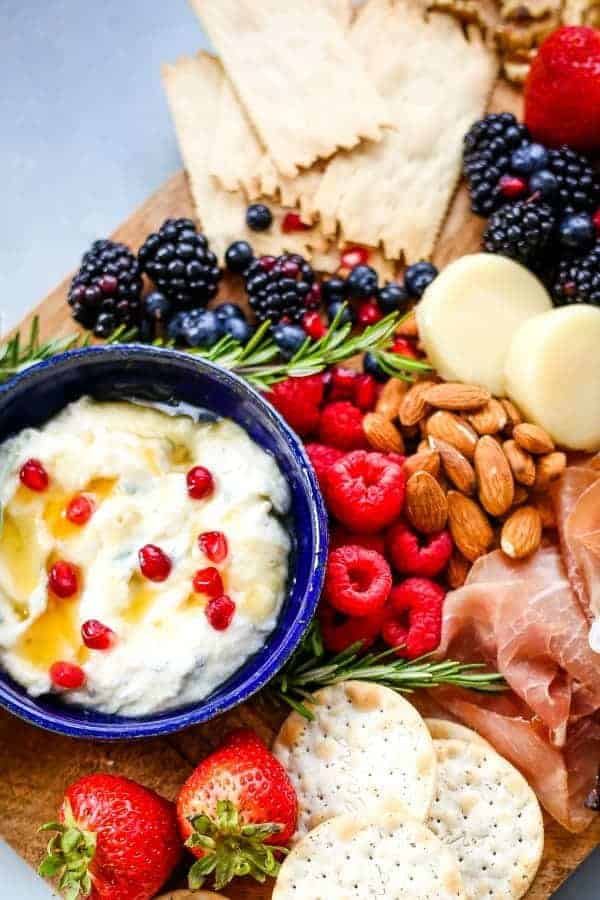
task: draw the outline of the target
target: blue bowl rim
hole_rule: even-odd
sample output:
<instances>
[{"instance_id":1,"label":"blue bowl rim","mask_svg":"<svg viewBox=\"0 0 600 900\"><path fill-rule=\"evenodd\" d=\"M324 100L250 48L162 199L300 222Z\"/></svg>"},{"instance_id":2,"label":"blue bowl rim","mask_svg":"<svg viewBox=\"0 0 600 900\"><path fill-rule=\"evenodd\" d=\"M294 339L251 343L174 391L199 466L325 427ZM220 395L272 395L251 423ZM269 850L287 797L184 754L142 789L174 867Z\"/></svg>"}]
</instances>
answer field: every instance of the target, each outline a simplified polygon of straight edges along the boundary
<instances>
[{"instance_id":1,"label":"blue bowl rim","mask_svg":"<svg viewBox=\"0 0 600 900\"><path fill-rule=\"evenodd\" d=\"M308 504L317 545L308 587L304 595L305 616L297 617L277 650L234 691L228 692L219 700L207 698L194 705L163 713L160 721L151 717L138 718L115 717L115 722L100 724L83 719L76 724L64 720L59 711L47 710L35 711L23 706L20 700L8 695L5 683L0 678L0 705L22 719L51 732L79 738L114 741L156 737L177 732L189 727L201 724L247 701L265 686L282 668L297 648L307 630L314 615L323 585L328 549L327 513L316 476L300 439L283 418L248 381L208 360L182 351L134 343L95 345L66 351L39 362L18 373L0 387L0 398L9 393L18 385L45 370L49 378L54 367L96 355L102 358L110 355L116 358L133 355L144 361L168 357L175 362L197 365L237 384L259 404L274 427L283 433L305 483L305 490L310 490L311 500ZM71 716L77 712L78 707L69 705L64 708ZM17 690L9 692L19 696Z\"/></svg>"}]
</instances>

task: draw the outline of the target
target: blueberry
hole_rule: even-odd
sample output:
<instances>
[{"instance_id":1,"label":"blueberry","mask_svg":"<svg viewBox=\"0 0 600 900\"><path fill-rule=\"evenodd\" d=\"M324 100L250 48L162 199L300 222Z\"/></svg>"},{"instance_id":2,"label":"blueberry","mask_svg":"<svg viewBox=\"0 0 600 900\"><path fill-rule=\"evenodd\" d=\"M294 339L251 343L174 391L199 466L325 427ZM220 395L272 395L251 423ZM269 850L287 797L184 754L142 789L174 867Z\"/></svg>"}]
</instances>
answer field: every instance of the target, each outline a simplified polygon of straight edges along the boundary
<instances>
[{"instance_id":1,"label":"blueberry","mask_svg":"<svg viewBox=\"0 0 600 900\"><path fill-rule=\"evenodd\" d=\"M371 267L364 265L359 265L352 269L346 281L346 288L348 296L354 299L368 299L376 294L378 287L378 277L376 271Z\"/></svg>"},{"instance_id":2,"label":"blueberry","mask_svg":"<svg viewBox=\"0 0 600 900\"><path fill-rule=\"evenodd\" d=\"M168 317L172 308L172 303L165 295L158 291L153 291L144 298L143 303L144 315L156 321L165 321Z\"/></svg>"},{"instance_id":3,"label":"blueberry","mask_svg":"<svg viewBox=\"0 0 600 900\"><path fill-rule=\"evenodd\" d=\"M254 332L254 328L247 322L243 319L237 316L233 316L222 321L222 325L224 332L242 344L246 344L250 339Z\"/></svg>"},{"instance_id":4,"label":"blueberry","mask_svg":"<svg viewBox=\"0 0 600 900\"><path fill-rule=\"evenodd\" d=\"M297 325L286 325L278 325L273 331L273 337L283 356L290 358L298 351L307 338L307 336L303 329Z\"/></svg>"},{"instance_id":5,"label":"blueberry","mask_svg":"<svg viewBox=\"0 0 600 900\"><path fill-rule=\"evenodd\" d=\"M254 258L253 251L250 245L244 241L238 241L231 244L228 248L225 254L225 262L229 271L233 273L241 273L250 265Z\"/></svg>"},{"instance_id":6,"label":"blueberry","mask_svg":"<svg viewBox=\"0 0 600 900\"><path fill-rule=\"evenodd\" d=\"M536 143L527 143L513 151L510 160L511 170L515 173L525 175L529 175L545 167L548 160L548 153L546 149L543 145Z\"/></svg>"},{"instance_id":7,"label":"blueberry","mask_svg":"<svg viewBox=\"0 0 600 900\"><path fill-rule=\"evenodd\" d=\"M177 341L183 337L183 325L188 313L186 312L177 312L171 319L167 327L167 335L170 340Z\"/></svg>"},{"instance_id":8,"label":"blueberry","mask_svg":"<svg viewBox=\"0 0 600 900\"><path fill-rule=\"evenodd\" d=\"M265 204L252 204L248 206L246 213L246 224L251 230L260 232L266 230L271 226L273 219L270 209Z\"/></svg>"},{"instance_id":9,"label":"blueberry","mask_svg":"<svg viewBox=\"0 0 600 900\"><path fill-rule=\"evenodd\" d=\"M533 174L529 180L529 189L532 193L539 194L540 198L547 201L552 201L557 195L559 188L558 178L550 171L545 169L541 169Z\"/></svg>"},{"instance_id":10,"label":"blueberry","mask_svg":"<svg viewBox=\"0 0 600 900\"><path fill-rule=\"evenodd\" d=\"M344 279L336 277L323 281L321 284L321 291L323 300L326 305L328 305L335 301L339 301L344 299L346 291L346 283Z\"/></svg>"},{"instance_id":11,"label":"blueberry","mask_svg":"<svg viewBox=\"0 0 600 900\"><path fill-rule=\"evenodd\" d=\"M586 248L594 242L595 236L595 227L591 216L585 213L577 213L565 217L560 224L559 229L559 234L561 243L570 248L581 249Z\"/></svg>"},{"instance_id":12,"label":"blueberry","mask_svg":"<svg viewBox=\"0 0 600 900\"><path fill-rule=\"evenodd\" d=\"M332 323L343 304L343 300L336 300L327 307L327 314L329 323ZM338 324L341 325L348 323L354 323L355 319L354 313L352 309L348 304L346 306Z\"/></svg>"},{"instance_id":13,"label":"blueberry","mask_svg":"<svg viewBox=\"0 0 600 900\"><path fill-rule=\"evenodd\" d=\"M409 301L409 294L405 287L395 282L386 282L385 286L379 289L377 296L377 302L380 309L383 313L389 313L404 309Z\"/></svg>"},{"instance_id":14,"label":"blueberry","mask_svg":"<svg viewBox=\"0 0 600 900\"><path fill-rule=\"evenodd\" d=\"M239 305L231 302L224 302L215 307L214 311L217 316L222 322L233 317L240 319L245 319L245 313Z\"/></svg>"},{"instance_id":15,"label":"blueberry","mask_svg":"<svg viewBox=\"0 0 600 900\"><path fill-rule=\"evenodd\" d=\"M419 298L422 296L428 286L438 276L438 270L431 262L421 261L407 267L405 274L405 286L410 295Z\"/></svg>"},{"instance_id":16,"label":"blueberry","mask_svg":"<svg viewBox=\"0 0 600 900\"><path fill-rule=\"evenodd\" d=\"M363 371L367 374L371 374L378 382L383 382L387 381L389 377L380 366L375 356L370 351L364 354L363 363Z\"/></svg>"},{"instance_id":17,"label":"blueberry","mask_svg":"<svg viewBox=\"0 0 600 900\"><path fill-rule=\"evenodd\" d=\"M222 324L214 312L210 310L194 310L186 314L181 327L181 337L188 346L195 347L210 348L219 340L223 333L223 328Z\"/></svg>"}]
</instances>

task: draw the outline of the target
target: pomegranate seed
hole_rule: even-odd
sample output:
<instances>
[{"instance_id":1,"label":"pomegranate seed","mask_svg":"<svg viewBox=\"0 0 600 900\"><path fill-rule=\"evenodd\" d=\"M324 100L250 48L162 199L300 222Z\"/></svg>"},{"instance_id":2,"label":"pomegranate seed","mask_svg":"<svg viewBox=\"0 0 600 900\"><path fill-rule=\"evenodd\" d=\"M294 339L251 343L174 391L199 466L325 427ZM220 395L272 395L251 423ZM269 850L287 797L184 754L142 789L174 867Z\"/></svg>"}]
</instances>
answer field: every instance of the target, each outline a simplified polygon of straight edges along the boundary
<instances>
[{"instance_id":1,"label":"pomegranate seed","mask_svg":"<svg viewBox=\"0 0 600 900\"><path fill-rule=\"evenodd\" d=\"M68 504L66 512L66 518L73 524L81 526L87 523L93 514L95 507L93 501L88 497L82 494L74 497Z\"/></svg>"},{"instance_id":2,"label":"pomegranate seed","mask_svg":"<svg viewBox=\"0 0 600 900\"><path fill-rule=\"evenodd\" d=\"M141 572L147 579L156 582L161 582L166 580L171 572L172 564L168 556L156 545L148 544L139 550L138 556Z\"/></svg>"},{"instance_id":3,"label":"pomegranate seed","mask_svg":"<svg viewBox=\"0 0 600 900\"><path fill-rule=\"evenodd\" d=\"M90 619L83 623L81 630L82 639L86 647L97 650L107 650L115 643L116 636L113 630L99 621L94 619Z\"/></svg>"},{"instance_id":4,"label":"pomegranate seed","mask_svg":"<svg viewBox=\"0 0 600 900\"><path fill-rule=\"evenodd\" d=\"M354 397L355 384L357 373L353 370L337 365L330 370L331 379L330 383L328 400L332 401L337 400L350 400Z\"/></svg>"},{"instance_id":5,"label":"pomegranate seed","mask_svg":"<svg viewBox=\"0 0 600 900\"><path fill-rule=\"evenodd\" d=\"M222 631L228 628L233 618L236 608L234 601L227 595L222 595L210 601L205 609L205 613L210 624L216 630Z\"/></svg>"},{"instance_id":6,"label":"pomegranate seed","mask_svg":"<svg viewBox=\"0 0 600 900\"><path fill-rule=\"evenodd\" d=\"M309 292L305 299L304 304L307 309L317 309L320 307L322 295L321 285L317 282L313 282Z\"/></svg>"},{"instance_id":7,"label":"pomegranate seed","mask_svg":"<svg viewBox=\"0 0 600 900\"><path fill-rule=\"evenodd\" d=\"M352 246L343 251L340 258L341 264L344 268L352 269L359 265L366 265L369 259L369 252L365 247L357 246Z\"/></svg>"},{"instance_id":8,"label":"pomegranate seed","mask_svg":"<svg viewBox=\"0 0 600 900\"><path fill-rule=\"evenodd\" d=\"M354 395L354 401L361 411L366 412L373 410L377 402L378 390L378 386L374 376L367 374L357 375L355 384Z\"/></svg>"},{"instance_id":9,"label":"pomegranate seed","mask_svg":"<svg viewBox=\"0 0 600 900\"><path fill-rule=\"evenodd\" d=\"M199 548L211 562L220 563L224 561L228 553L228 543L224 533L217 531L203 533L199 535L198 540Z\"/></svg>"},{"instance_id":10,"label":"pomegranate seed","mask_svg":"<svg viewBox=\"0 0 600 900\"><path fill-rule=\"evenodd\" d=\"M418 359L419 355L413 345L406 339L402 337L396 337L390 352L413 359Z\"/></svg>"},{"instance_id":11,"label":"pomegranate seed","mask_svg":"<svg viewBox=\"0 0 600 900\"><path fill-rule=\"evenodd\" d=\"M376 302L372 300L369 300L362 303L359 308L357 318L358 323L363 326L373 325L380 321L383 317L380 309Z\"/></svg>"},{"instance_id":12,"label":"pomegranate seed","mask_svg":"<svg viewBox=\"0 0 600 900\"><path fill-rule=\"evenodd\" d=\"M75 664L64 661L56 661L50 668L49 672L52 683L55 687L67 690L73 690L82 687L85 681L85 673L81 667Z\"/></svg>"},{"instance_id":13,"label":"pomegranate seed","mask_svg":"<svg viewBox=\"0 0 600 900\"><path fill-rule=\"evenodd\" d=\"M595 213L593 217L593 223L595 227L598 234L600 235L600 209L598 209Z\"/></svg>"},{"instance_id":14,"label":"pomegranate seed","mask_svg":"<svg viewBox=\"0 0 600 900\"><path fill-rule=\"evenodd\" d=\"M302 318L302 326L307 335L313 339L317 340L323 337L327 333L327 329L320 317L318 312L315 311L305 312Z\"/></svg>"},{"instance_id":15,"label":"pomegranate seed","mask_svg":"<svg viewBox=\"0 0 600 900\"><path fill-rule=\"evenodd\" d=\"M202 466L196 466L189 470L186 477L188 494L192 499L202 499L209 495L214 489L214 481L212 475L209 470Z\"/></svg>"},{"instance_id":16,"label":"pomegranate seed","mask_svg":"<svg viewBox=\"0 0 600 900\"><path fill-rule=\"evenodd\" d=\"M78 589L78 584L77 569L70 563L59 559L50 570L48 578L48 584L51 591L57 596L63 599L71 597L77 593Z\"/></svg>"},{"instance_id":17,"label":"pomegranate seed","mask_svg":"<svg viewBox=\"0 0 600 900\"><path fill-rule=\"evenodd\" d=\"M259 257L258 261L265 272L268 272L272 270L277 260L274 256L266 255Z\"/></svg>"},{"instance_id":18,"label":"pomegranate seed","mask_svg":"<svg viewBox=\"0 0 600 900\"><path fill-rule=\"evenodd\" d=\"M503 175L500 179L498 185L503 196L507 198L515 198L524 194L527 188L527 184L523 179L508 175Z\"/></svg>"},{"instance_id":19,"label":"pomegranate seed","mask_svg":"<svg viewBox=\"0 0 600 900\"><path fill-rule=\"evenodd\" d=\"M43 492L48 488L49 482L49 475L40 461L36 459L30 459L25 462L20 471L19 477L22 484L31 490L38 492Z\"/></svg>"},{"instance_id":20,"label":"pomegranate seed","mask_svg":"<svg viewBox=\"0 0 600 900\"><path fill-rule=\"evenodd\" d=\"M284 217L281 224L281 232L286 233L308 230L311 226L303 223L299 214L294 212L288 212Z\"/></svg>"},{"instance_id":21,"label":"pomegranate seed","mask_svg":"<svg viewBox=\"0 0 600 900\"><path fill-rule=\"evenodd\" d=\"M222 595L224 589L222 579L218 570L213 567L207 567L196 572L193 579L193 588L196 593L204 594L213 599Z\"/></svg>"}]
</instances>

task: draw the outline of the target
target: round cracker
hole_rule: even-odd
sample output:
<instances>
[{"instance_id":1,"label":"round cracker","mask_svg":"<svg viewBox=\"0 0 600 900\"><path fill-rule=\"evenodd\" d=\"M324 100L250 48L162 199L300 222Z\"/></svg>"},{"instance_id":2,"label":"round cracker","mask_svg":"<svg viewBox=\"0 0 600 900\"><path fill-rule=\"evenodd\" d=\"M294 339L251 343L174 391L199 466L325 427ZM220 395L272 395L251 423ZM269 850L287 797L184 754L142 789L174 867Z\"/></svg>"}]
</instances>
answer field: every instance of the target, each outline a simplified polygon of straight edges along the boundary
<instances>
[{"instance_id":1,"label":"round cracker","mask_svg":"<svg viewBox=\"0 0 600 900\"><path fill-rule=\"evenodd\" d=\"M446 740L450 739L461 740L472 743L492 749L490 743L473 730L462 725L451 721L438 718L425 718L424 721L433 739L437 739Z\"/></svg>"},{"instance_id":2,"label":"round cracker","mask_svg":"<svg viewBox=\"0 0 600 900\"><path fill-rule=\"evenodd\" d=\"M288 718L276 738L273 751L288 772L299 798L298 828L294 839L298 840L322 822L334 816L351 813L364 817L376 808L382 814L399 810L423 821L427 815L434 797L436 776L436 757L432 739L421 717L412 705L392 690L372 683L349 681L321 690L314 695L313 720L309 721L294 711Z\"/></svg>"},{"instance_id":3,"label":"round cracker","mask_svg":"<svg viewBox=\"0 0 600 900\"><path fill-rule=\"evenodd\" d=\"M278 875L273 894L273 900L299 900L304 897L313 900L364 900L368 898L393 898L397 900L466 900L455 856L421 822L398 813L390 813L378 818L364 820L352 815L340 816L327 821L305 836L286 858Z\"/></svg>"},{"instance_id":4,"label":"round cracker","mask_svg":"<svg viewBox=\"0 0 600 900\"><path fill-rule=\"evenodd\" d=\"M434 740L438 761L436 794L427 825L442 841L449 845L457 857L467 900L517 900L524 895L533 881L541 860L544 841L544 828L540 806L534 793L521 774L495 751L470 742L455 740Z\"/></svg>"}]
</instances>

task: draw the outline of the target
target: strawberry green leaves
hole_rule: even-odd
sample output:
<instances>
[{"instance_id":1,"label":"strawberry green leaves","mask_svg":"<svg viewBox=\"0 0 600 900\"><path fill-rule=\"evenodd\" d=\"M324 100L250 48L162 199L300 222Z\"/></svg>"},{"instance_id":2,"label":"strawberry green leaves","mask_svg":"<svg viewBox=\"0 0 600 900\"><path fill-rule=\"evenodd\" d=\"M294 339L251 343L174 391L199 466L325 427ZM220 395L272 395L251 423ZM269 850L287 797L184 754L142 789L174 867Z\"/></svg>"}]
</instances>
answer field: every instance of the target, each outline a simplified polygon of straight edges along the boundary
<instances>
[{"instance_id":1,"label":"strawberry green leaves","mask_svg":"<svg viewBox=\"0 0 600 900\"><path fill-rule=\"evenodd\" d=\"M50 878L59 877L58 888L63 893L65 900L76 900L80 897L86 897L91 894L92 884L88 869L89 864L94 856L96 848L96 836L92 833L81 830L75 826L71 808L66 800L64 807L65 823L49 822L41 826L39 832L53 832L47 847L47 852L38 869L38 873L43 877Z\"/></svg>"}]
</instances>

